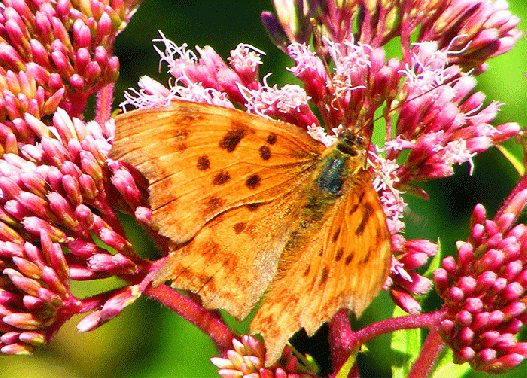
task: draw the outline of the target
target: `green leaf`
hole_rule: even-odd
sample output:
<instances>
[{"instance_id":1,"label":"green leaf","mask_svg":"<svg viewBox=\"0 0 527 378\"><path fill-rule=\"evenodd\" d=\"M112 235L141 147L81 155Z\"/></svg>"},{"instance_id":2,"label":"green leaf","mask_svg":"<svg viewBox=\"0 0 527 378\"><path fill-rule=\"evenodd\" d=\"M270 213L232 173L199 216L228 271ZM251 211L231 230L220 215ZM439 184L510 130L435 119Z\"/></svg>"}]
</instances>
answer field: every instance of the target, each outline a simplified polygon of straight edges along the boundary
<instances>
[{"instance_id":1,"label":"green leaf","mask_svg":"<svg viewBox=\"0 0 527 378\"><path fill-rule=\"evenodd\" d=\"M525 174L525 168L522 161L503 145L499 145L495 147L507 158L521 177Z\"/></svg>"},{"instance_id":2,"label":"green leaf","mask_svg":"<svg viewBox=\"0 0 527 378\"><path fill-rule=\"evenodd\" d=\"M461 377L470 371L471 371L470 365L467 363L460 365L453 363L453 354L452 349L446 346L438 358L430 376L430 378L457 378Z\"/></svg>"},{"instance_id":3,"label":"green leaf","mask_svg":"<svg viewBox=\"0 0 527 378\"><path fill-rule=\"evenodd\" d=\"M443 257L444 257L442 252L440 239L439 237L437 241L438 247L438 251L431 261L426 271L423 275L423 276L431 279L435 270L440 267Z\"/></svg>"},{"instance_id":4,"label":"green leaf","mask_svg":"<svg viewBox=\"0 0 527 378\"><path fill-rule=\"evenodd\" d=\"M412 365L418 356L422 347L421 334L421 329L408 329L406 330L401 330L397 331L392 334L392 351L393 355L392 374L392 378L405 378L408 374ZM398 317L408 315L398 307L396 307L393 314L393 317Z\"/></svg>"},{"instance_id":5,"label":"green leaf","mask_svg":"<svg viewBox=\"0 0 527 378\"><path fill-rule=\"evenodd\" d=\"M358 350L353 353L350 356L341 368L337 374L335 378L347 378L356 360L358 352Z\"/></svg>"}]
</instances>

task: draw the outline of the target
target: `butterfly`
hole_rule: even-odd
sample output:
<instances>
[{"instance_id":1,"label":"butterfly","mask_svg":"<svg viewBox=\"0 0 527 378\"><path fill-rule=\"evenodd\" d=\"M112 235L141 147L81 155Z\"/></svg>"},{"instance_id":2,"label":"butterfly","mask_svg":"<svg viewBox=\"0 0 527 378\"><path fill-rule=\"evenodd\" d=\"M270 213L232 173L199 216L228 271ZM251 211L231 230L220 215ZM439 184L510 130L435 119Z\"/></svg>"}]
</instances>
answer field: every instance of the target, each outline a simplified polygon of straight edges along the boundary
<instances>
[{"instance_id":1,"label":"butterfly","mask_svg":"<svg viewBox=\"0 0 527 378\"><path fill-rule=\"evenodd\" d=\"M371 174L365 167L369 140L349 130L342 133L336 143L329 149L294 125L222 107L174 100L168 107L132 111L116 117L116 133L110 157L133 166L148 179L153 224L171 243L170 257L154 278L153 285L159 285L170 279L172 287L197 293L207 309L223 309L238 319L243 319L261 302L250 326L251 332L261 334L266 344L268 366L277 360L289 338L302 327L311 335L341 308L349 308L359 316L379 292L388 273L391 260L391 243L379 197L373 188Z\"/></svg>"}]
</instances>

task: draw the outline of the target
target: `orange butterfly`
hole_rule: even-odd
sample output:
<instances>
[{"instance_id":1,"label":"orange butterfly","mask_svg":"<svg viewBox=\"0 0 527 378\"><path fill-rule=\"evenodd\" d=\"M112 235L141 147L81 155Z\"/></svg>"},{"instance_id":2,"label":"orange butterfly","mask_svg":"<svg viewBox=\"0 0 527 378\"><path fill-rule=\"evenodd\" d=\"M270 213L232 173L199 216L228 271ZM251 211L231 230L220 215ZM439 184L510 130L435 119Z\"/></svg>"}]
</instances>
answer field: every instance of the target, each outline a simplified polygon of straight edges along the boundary
<instances>
[{"instance_id":1,"label":"orange butterfly","mask_svg":"<svg viewBox=\"0 0 527 378\"><path fill-rule=\"evenodd\" d=\"M168 261L154 279L154 286L172 279L172 287L200 294L205 308L222 308L238 319L244 319L260 300L262 304L251 323L251 332L261 334L266 342L268 366L277 360L291 335L302 327L311 335L341 308L349 308L359 315L379 292L388 273L391 259L390 237L378 196L372 186L370 173L364 168L369 141L349 131L344 132L335 145L327 149L296 126L221 107L180 101L175 101L166 108L133 111L117 117L115 141L110 156L136 167L149 180L149 199L154 221L160 233L173 243Z\"/></svg>"}]
</instances>

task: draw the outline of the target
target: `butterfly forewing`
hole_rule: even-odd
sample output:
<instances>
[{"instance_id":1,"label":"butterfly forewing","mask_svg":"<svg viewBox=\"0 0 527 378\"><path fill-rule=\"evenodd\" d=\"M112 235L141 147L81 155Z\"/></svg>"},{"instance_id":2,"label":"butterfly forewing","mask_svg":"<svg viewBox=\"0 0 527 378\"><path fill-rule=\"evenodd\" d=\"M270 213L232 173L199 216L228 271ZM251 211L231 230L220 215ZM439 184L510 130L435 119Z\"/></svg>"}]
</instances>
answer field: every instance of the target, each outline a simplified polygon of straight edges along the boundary
<instances>
[{"instance_id":1,"label":"butterfly forewing","mask_svg":"<svg viewBox=\"0 0 527 378\"><path fill-rule=\"evenodd\" d=\"M149 180L150 204L153 211L153 219L162 234L179 243L188 241L205 223L224 211L248 203L262 203L286 194L303 173L313 168L323 149L322 145L313 140L292 125L249 115L240 111L213 106L175 101L168 108L130 112L118 118L116 122L116 135L111 157L133 165Z\"/></svg>"}]
</instances>

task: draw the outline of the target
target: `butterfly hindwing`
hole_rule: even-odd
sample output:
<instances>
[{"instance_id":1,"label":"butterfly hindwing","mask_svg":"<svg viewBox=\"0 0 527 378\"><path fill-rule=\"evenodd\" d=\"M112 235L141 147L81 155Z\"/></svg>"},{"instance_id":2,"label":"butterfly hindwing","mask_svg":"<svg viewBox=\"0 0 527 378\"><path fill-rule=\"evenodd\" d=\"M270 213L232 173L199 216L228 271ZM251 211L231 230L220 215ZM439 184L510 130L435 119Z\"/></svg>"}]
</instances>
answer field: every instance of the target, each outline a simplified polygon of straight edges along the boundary
<instances>
[{"instance_id":1,"label":"butterfly hindwing","mask_svg":"<svg viewBox=\"0 0 527 378\"><path fill-rule=\"evenodd\" d=\"M327 218L317 231L313 232L309 242L298 255L298 260L291 264L283 275L272 283L263 303L251 324L251 332L261 333L265 340L268 353L267 358L272 361L277 359L289 337L303 326L309 335L313 334L323 322L327 321L341 308L349 308L359 315L379 291L387 275L391 257L390 239L379 199L372 187L368 171L361 170L349 180L350 187L345 195L336 201Z\"/></svg>"},{"instance_id":2,"label":"butterfly hindwing","mask_svg":"<svg viewBox=\"0 0 527 378\"><path fill-rule=\"evenodd\" d=\"M208 221L224 211L247 203L264 202L284 195L305 171L313 167L323 150L323 146L292 125L281 122L253 116L240 111L214 106L176 101L162 111L158 109L130 112L119 117L116 123L116 135L111 157L133 165L149 180L150 203L153 213L153 221L159 228L161 234L178 243L187 242Z\"/></svg>"}]
</instances>

